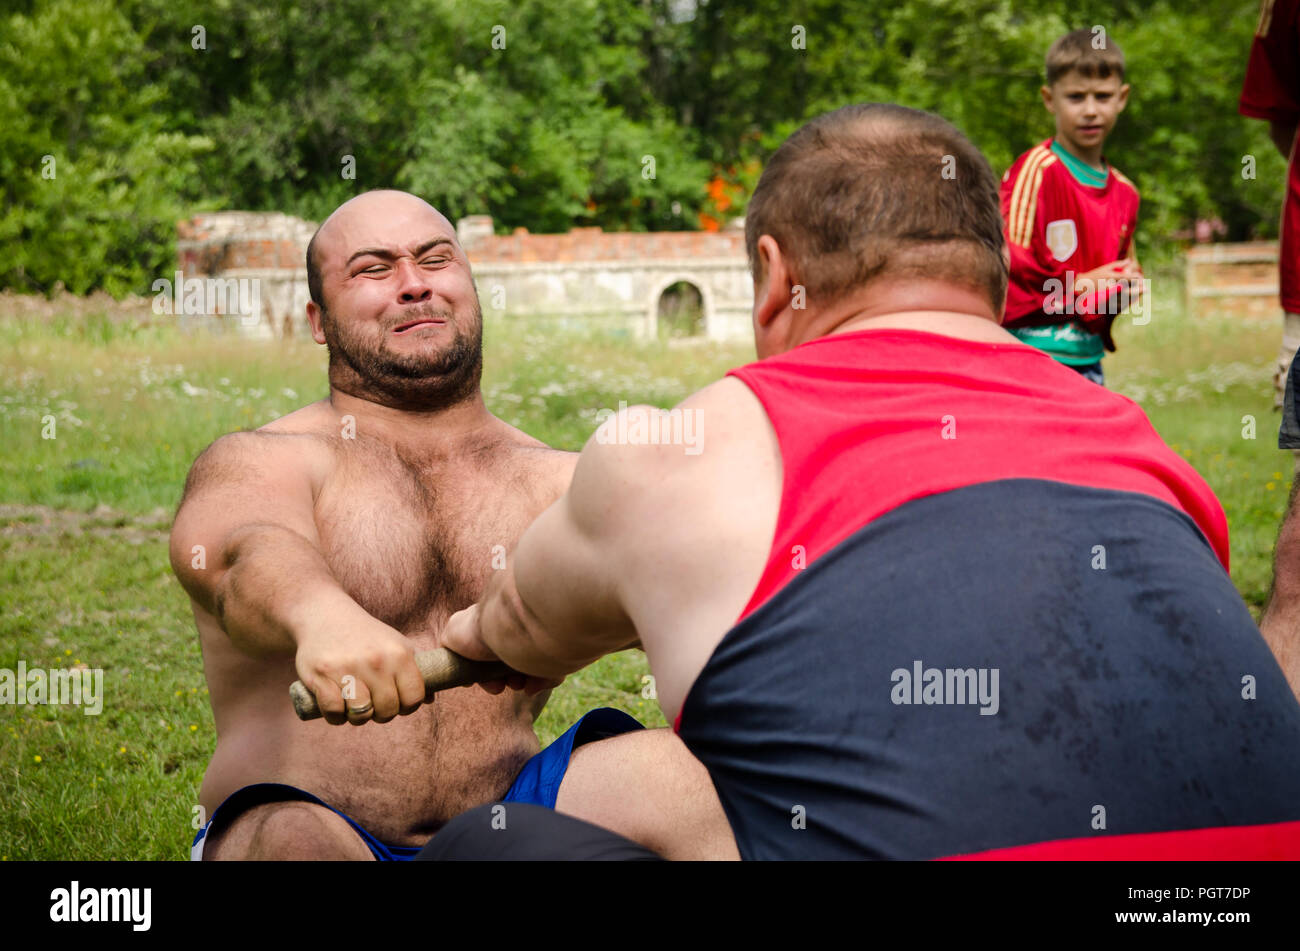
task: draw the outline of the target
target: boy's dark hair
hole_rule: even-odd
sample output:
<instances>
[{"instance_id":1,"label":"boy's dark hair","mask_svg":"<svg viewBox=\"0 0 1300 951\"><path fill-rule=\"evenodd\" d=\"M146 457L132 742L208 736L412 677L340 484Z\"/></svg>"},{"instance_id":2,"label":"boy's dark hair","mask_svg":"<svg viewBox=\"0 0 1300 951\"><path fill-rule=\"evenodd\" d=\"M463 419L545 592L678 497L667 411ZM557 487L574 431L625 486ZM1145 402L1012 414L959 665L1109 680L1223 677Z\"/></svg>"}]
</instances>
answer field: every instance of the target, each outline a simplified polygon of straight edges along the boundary
<instances>
[{"instance_id":1,"label":"boy's dark hair","mask_svg":"<svg viewBox=\"0 0 1300 951\"><path fill-rule=\"evenodd\" d=\"M1106 79L1114 73L1122 83L1125 75L1125 60L1121 49L1103 29L1095 28L1075 30L1058 38L1049 49L1046 58L1046 83L1050 87L1071 71L1076 71L1086 78Z\"/></svg>"},{"instance_id":2,"label":"boy's dark hair","mask_svg":"<svg viewBox=\"0 0 1300 951\"><path fill-rule=\"evenodd\" d=\"M756 244L763 234L773 237L790 263L795 281L804 286L807 297L828 304L878 277L935 278L967 286L986 294L996 313L1004 306L1008 277L998 183L986 159L960 131L937 115L889 104L863 104L844 107L813 119L792 134L769 159L745 213L746 248L756 284L764 278Z\"/></svg>"}]
</instances>

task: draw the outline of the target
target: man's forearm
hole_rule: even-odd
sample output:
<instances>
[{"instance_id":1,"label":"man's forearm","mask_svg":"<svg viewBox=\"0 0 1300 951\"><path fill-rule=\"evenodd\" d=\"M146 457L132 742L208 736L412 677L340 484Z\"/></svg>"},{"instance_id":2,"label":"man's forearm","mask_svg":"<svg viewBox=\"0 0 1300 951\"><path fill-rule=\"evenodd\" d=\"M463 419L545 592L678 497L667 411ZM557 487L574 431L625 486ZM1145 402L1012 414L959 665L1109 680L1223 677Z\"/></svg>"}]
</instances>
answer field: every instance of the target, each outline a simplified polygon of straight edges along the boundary
<instances>
[{"instance_id":1,"label":"man's forearm","mask_svg":"<svg viewBox=\"0 0 1300 951\"><path fill-rule=\"evenodd\" d=\"M225 563L229 566L212 586L212 612L236 648L251 655L294 651L302 634L326 621L335 622L353 612L365 613L338 583L319 552L307 539L287 529L269 525L244 528L233 534L225 547Z\"/></svg>"},{"instance_id":2,"label":"man's forearm","mask_svg":"<svg viewBox=\"0 0 1300 951\"><path fill-rule=\"evenodd\" d=\"M481 601L478 634L483 644L508 665L521 673L558 680L596 660L607 651L592 644L587 644L576 638L557 638L550 633L519 595L515 579L515 561L512 557L505 569L494 574Z\"/></svg>"}]
</instances>

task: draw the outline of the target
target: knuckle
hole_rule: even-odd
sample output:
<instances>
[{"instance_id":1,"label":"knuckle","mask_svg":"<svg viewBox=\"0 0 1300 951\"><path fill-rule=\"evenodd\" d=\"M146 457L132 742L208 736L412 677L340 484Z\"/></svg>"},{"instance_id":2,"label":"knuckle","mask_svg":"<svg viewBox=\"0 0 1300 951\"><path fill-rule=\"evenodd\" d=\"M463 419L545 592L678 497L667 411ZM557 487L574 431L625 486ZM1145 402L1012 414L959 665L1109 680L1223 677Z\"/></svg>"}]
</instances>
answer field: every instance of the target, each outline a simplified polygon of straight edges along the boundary
<instances>
[{"instance_id":1,"label":"knuckle","mask_svg":"<svg viewBox=\"0 0 1300 951\"><path fill-rule=\"evenodd\" d=\"M319 676L331 682L337 682L341 677L342 666L330 658L321 658L314 661L311 665Z\"/></svg>"}]
</instances>

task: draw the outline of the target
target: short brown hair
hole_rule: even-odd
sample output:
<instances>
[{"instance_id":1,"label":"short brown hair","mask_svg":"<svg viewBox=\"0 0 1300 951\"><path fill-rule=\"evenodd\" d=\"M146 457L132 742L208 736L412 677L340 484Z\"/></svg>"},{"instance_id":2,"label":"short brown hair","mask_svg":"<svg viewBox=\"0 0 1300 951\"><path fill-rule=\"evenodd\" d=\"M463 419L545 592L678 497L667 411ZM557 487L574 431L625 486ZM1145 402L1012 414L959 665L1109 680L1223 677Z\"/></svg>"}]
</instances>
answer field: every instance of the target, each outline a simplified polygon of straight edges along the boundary
<instances>
[{"instance_id":1,"label":"short brown hair","mask_svg":"<svg viewBox=\"0 0 1300 951\"><path fill-rule=\"evenodd\" d=\"M769 159L746 211L746 248L755 282L763 278L757 247L760 235L773 236L808 298L827 304L881 276L943 279L984 292L999 315L1005 299L1008 276L997 180L983 155L959 130L937 115L889 104L870 103L843 107L813 119L790 136Z\"/></svg>"},{"instance_id":2,"label":"short brown hair","mask_svg":"<svg viewBox=\"0 0 1300 951\"><path fill-rule=\"evenodd\" d=\"M1122 82L1125 75L1125 60L1121 49L1102 28L1075 30L1058 38L1049 49L1046 58L1046 82L1049 87L1074 70L1084 77L1104 79L1114 74Z\"/></svg>"}]
</instances>

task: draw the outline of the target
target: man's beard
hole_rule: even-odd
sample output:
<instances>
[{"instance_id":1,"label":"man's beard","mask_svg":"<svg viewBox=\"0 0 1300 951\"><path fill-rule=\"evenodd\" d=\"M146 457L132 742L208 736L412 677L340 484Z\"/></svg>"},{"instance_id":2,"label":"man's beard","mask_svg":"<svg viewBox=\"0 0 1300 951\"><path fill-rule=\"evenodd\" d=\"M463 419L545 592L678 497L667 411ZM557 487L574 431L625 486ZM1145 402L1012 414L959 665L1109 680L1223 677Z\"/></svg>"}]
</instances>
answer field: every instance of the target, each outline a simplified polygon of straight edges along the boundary
<instances>
[{"instance_id":1,"label":"man's beard","mask_svg":"<svg viewBox=\"0 0 1300 951\"><path fill-rule=\"evenodd\" d=\"M456 332L452 343L441 352L395 353L382 348L392 329L387 327L379 339L354 332L356 325L345 319L336 321L323 306L321 321L329 355L329 375L331 386L354 396L399 409L428 411L444 409L471 398L478 391L482 368L482 322L481 309L476 299L474 307L475 331L467 333L451 312L426 305L408 308L403 314L401 323L424 318L442 319Z\"/></svg>"}]
</instances>

